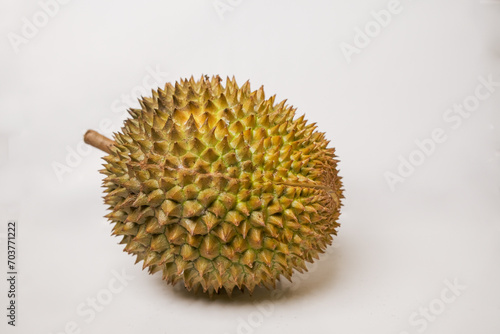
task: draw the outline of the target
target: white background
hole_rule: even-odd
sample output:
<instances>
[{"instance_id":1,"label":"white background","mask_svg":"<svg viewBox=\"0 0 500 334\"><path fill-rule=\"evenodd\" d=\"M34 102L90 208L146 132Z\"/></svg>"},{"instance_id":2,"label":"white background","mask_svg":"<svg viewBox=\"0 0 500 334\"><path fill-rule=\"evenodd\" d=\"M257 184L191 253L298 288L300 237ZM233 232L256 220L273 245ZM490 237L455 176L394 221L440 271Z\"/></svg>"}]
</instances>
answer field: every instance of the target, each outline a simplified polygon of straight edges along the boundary
<instances>
[{"instance_id":1,"label":"white background","mask_svg":"<svg viewBox=\"0 0 500 334\"><path fill-rule=\"evenodd\" d=\"M19 291L17 328L6 326L6 281L1 274L1 333L210 333L454 333L500 334L500 118L499 114L500 88L455 129L442 118L448 109L474 95L480 75L500 81L500 2L489 4L471 0L401 0L402 11L348 62L340 48L343 42L353 45L356 32L374 19L370 13L387 8L388 1L218 1L232 8L220 14L215 8L216 1L72 1L59 7L57 14L15 50L8 36L22 36L23 25L41 12L39 1L1 0L0 7L0 269L5 274L7 219L19 219L18 248ZM110 235L111 227L106 221L101 186L102 152L81 145L83 132L107 122L117 129L122 124L126 108L139 105L122 98L138 92L153 69L163 72L162 82L204 74L234 75L240 85L249 78L254 89L264 84L267 95L277 94L277 101L285 99L325 132L340 156L346 195L339 234L329 255L324 255L310 274L294 276L294 283L280 285L281 298L270 298L270 292L260 289L251 297L237 293L231 298L190 294L165 284L159 275L148 276ZM419 148L414 141L428 139L435 128L442 128L446 137L412 174L391 189L384 175L397 172L401 156L407 160ZM114 270L134 277L117 293L108 293ZM89 298L112 298L91 320L87 305ZM447 290L446 281L464 286L457 297ZM62 164L71 170L58 175L53 168ZM430 319L420 315L431 306ZM443 293L454 302L440 302ZM269 299L264 310L256 304Z\"/></svg>"}]
</instances>

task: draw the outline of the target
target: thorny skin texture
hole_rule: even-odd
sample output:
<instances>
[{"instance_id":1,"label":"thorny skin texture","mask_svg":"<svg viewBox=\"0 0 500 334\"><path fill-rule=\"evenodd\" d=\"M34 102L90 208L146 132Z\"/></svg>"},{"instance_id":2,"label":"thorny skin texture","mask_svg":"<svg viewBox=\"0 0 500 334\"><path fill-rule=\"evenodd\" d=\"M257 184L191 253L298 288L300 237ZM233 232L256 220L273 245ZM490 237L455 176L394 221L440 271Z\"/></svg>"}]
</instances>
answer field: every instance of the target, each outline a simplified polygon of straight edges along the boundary
<instances>
[{"instance_id":1,"label":"thorny skin texture","mask_svg":"<svg viewBox=\"0 0 500 334\"><path fill-rule=\"evenodd\" d=\"M305 261L311 262L323 253L337 231L343 190L334 149L328 147L329 141L302 117L295 119L295 109L282 103L274 104L275 96L265 100L263 88L252 92L248 81L239 89L234 79L227 79L225 88L218 76L180 81L153 92L153 97L140 99L141 109L130 109L131 118L126 120L121 133L115 134L115 144L105 161L105 201L112 211L107 216L114 225L113 234L123 236L124 250L136 256L151 273L160 271L167 282L173 284L182 281L187 289L196 291L200 288L211 295L223 288L230 294L234 288L253 290L257 286L274 287L281 275L290 280L293 270L306 271Z\"/></svg>"}]
</instances>

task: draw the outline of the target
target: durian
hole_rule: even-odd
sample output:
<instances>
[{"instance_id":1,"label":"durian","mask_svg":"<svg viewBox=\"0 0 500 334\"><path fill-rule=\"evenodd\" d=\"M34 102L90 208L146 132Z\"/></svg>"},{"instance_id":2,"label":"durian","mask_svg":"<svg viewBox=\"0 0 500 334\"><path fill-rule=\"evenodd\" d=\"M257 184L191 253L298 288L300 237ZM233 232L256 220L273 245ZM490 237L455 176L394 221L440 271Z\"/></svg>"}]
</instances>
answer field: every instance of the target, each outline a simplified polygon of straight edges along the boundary
<instances>
[{"instance_id":1,"label":"durian","mask_svg":"<svg viewBox=\"0 0 500 334\"><path fill-rule=\"evenodd\" d=\"M336 235L343 191L341 179L338 174L335 151L314 124L308 124L303 116L295 118L295 109L284 102L275 103L275 96L265 99L263 87L253 92L248 81L239 88L234 78L228 78L224 87L219 76L206 77L182 80L152 92L152 96L139 99L141 109L129 109L131 118L126 120L120 133L115 133L113 141L101 136L98 144L90 131L85 137L87 142L108 152L103 171L106 203L111 211L106 217L114 224L113 235L121 236L126 252L135 255L151 273L161 272L167 283L182 282L187 290L217 293L223 289L230 295L235 288L252 292L257 285L272 288L282 276L290 280L294 270L304 272L307 262L314 262L332 241L332 235Z\"/></svg>"}]
</instances>

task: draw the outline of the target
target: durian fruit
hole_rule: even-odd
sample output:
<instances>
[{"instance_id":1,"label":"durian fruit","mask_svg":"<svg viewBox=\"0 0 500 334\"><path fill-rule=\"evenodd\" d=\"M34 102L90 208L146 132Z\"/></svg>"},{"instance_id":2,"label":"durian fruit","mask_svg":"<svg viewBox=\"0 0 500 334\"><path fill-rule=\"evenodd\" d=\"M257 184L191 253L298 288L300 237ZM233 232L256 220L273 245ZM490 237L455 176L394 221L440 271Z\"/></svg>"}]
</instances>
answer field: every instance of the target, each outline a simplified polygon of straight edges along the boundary
<instances>
[{"instance_id":1,"label":"durian fruit","mask_svg":"<svg viewBox=\"0 0 500 334\"><path fill-rule=\"evenodd\" d=\"M273 287L282 275L289 280L294 270L301 272L332 242L332 235L336 235L343 193L341 179L338 175L336 155L323 134L301 117L295 119L295 109L282 102L275 104L275 96L265 99L263 88L251 92L249 81L239 88L234 79L228 78L224 87L219 76L179 81L152 92L152 97L139 99L141 109L130 109L131 118L126 120L121 132L116 134L109 147L104 171L105 202L111 211L107 216L114 225L113 234L122 237L125 251L136 256L151 273L161 272L167 282L173 284L181 281L188 290L202 290L210 295L224 288L229 295L236 288L252 292L256 286Z\"/></svg>"}]
</instances>

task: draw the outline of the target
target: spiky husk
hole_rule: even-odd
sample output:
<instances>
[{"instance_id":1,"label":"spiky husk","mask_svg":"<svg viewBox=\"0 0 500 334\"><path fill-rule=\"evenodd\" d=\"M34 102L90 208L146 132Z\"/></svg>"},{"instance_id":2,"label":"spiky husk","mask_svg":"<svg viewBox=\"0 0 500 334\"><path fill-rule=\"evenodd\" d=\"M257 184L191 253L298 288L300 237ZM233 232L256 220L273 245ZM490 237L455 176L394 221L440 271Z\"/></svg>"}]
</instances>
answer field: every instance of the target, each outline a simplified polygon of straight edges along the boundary
<instances>
[{"instance_id":1,"label":"spiky husk","mask_svg":"<svg viewBox=\"0 0 500 334\"><path fill-rule=\"evenodd\" d=\"M303 116L295 119L295 109L282 103L275 104L275 96L265 100L263 88L252 92L248 81L239 89L234 79L228 79L224 88L218 76L180 81L153 92L153 97L140 99L141 109L130 109L131 118L125 121L122 132L115 134L116 145L105 159L105 201L112 211L107 216L114 225L113 233L122 237L127 252L136 256L151 273L162 271L164 280L173 284L182 281L187 289L196 291L200 288L211 294L223 288L229 293L235 288L252 290L257 286L274 287L281 275L290 279L294 270L307 270L305 262L312 262L330 244L338 226L342 195L342 183L337 171L337 159L323 133L317 132L315 124L307 124Z\"/></svg>"}]
</instances>

